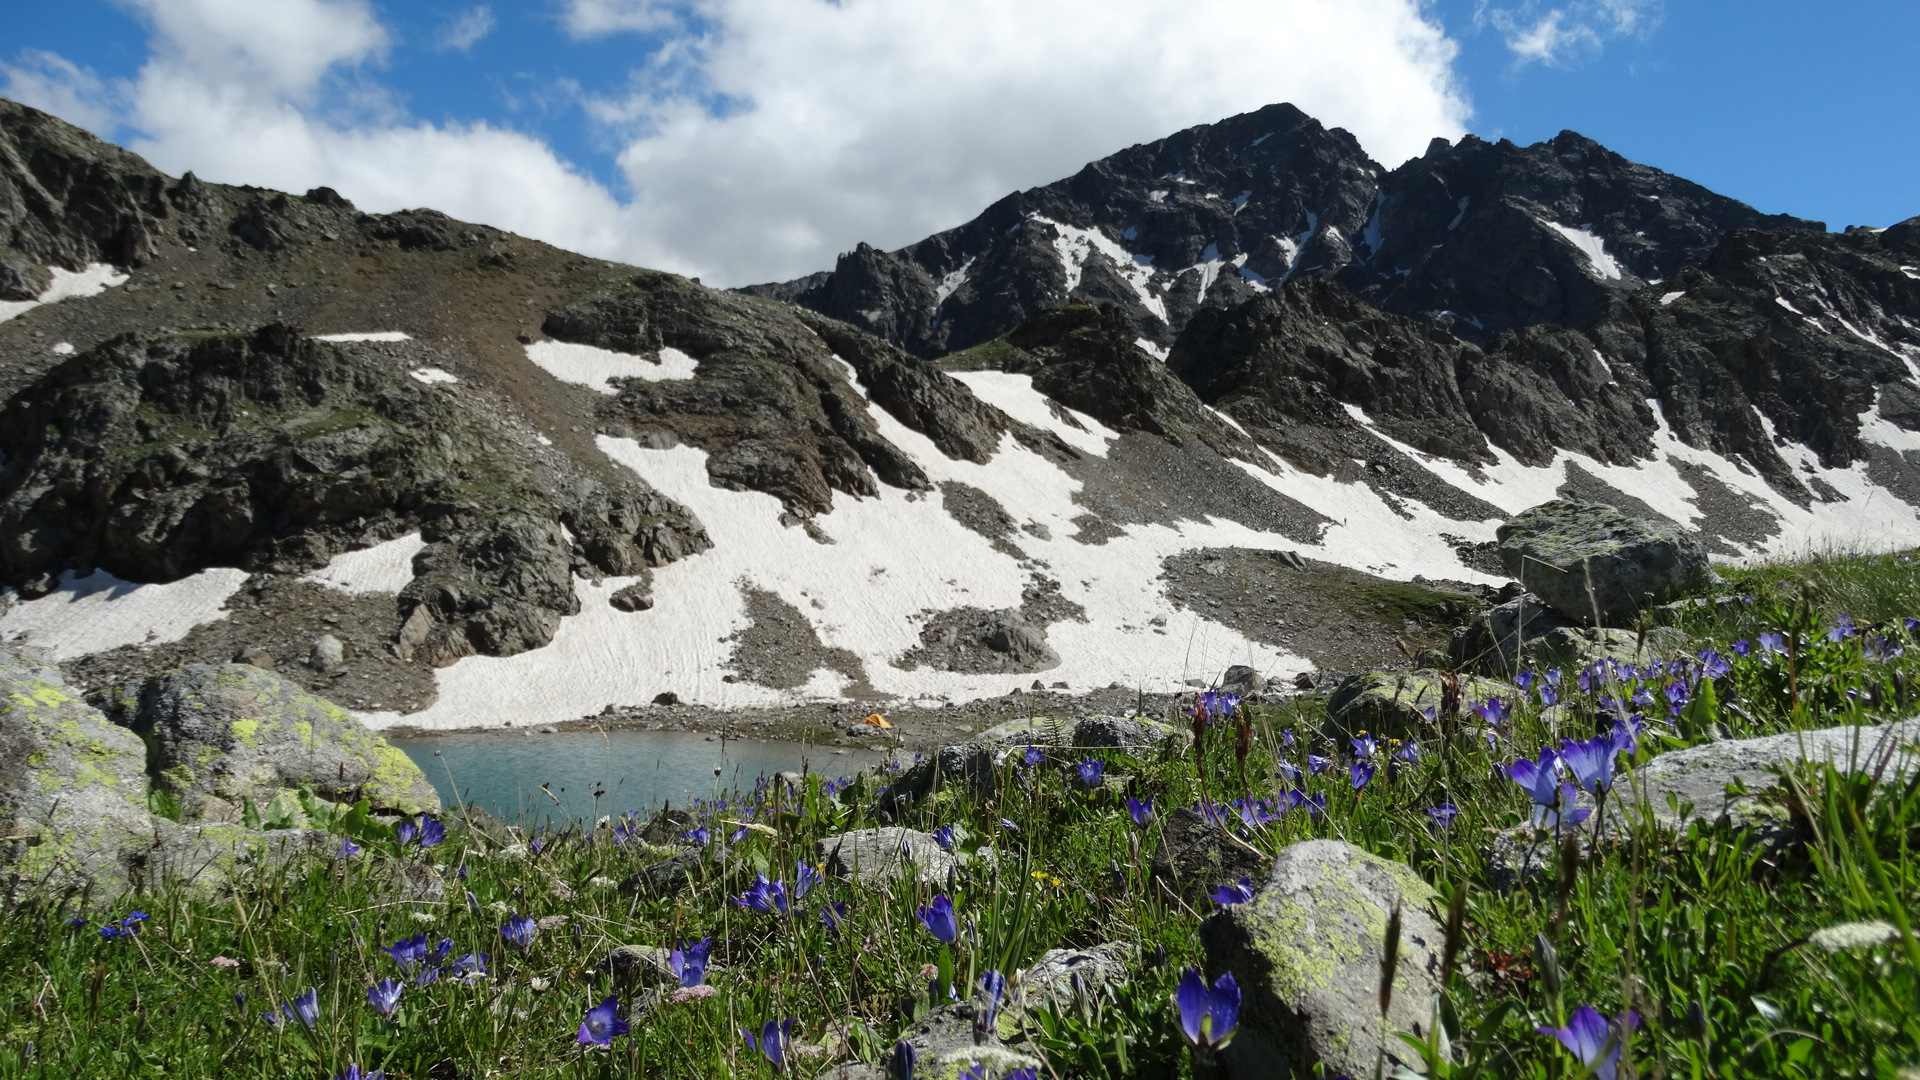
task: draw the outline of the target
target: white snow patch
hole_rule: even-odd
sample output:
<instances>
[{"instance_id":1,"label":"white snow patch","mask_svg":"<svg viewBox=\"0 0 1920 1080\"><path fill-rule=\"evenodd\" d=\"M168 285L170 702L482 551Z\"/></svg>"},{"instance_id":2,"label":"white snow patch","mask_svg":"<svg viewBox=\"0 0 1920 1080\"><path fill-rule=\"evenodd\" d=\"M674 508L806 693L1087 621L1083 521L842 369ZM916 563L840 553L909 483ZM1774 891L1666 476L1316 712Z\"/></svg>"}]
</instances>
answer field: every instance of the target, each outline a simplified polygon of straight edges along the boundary
<instances>
[{"instance_id":1,"label":"white snow patch","mask_svg":"<svg viewBox=\"0 0 1920 1080\"><path fill-rule=\"evenodd\" d=\"M1776 296L1775 301L1779 306L1793 314L1805 317L1805 313L1802 312L1784 297Z\"/></svg>"},{"instance_id":2,"label":"white snow patch","mask_svg":"<svg viewBox=\"0 0 1920 1080\"><path fill-rule=\"evenodd\" d=\"M959 268L945 275L936 290L936 309L967 281L970 268L976 259L970 256Z\"/></svg>"},{"instance_id":3,"label":"white snow patch","mask_svg":"<svg viewBox=\"0 0 1920 1080\"><path fill-rule=\"evenodd\" d=\"M395 331L379 331L375 332L353 332L318 335L313 335L314 340L339 343L356 342L399 342L411 340L411 336L405 332Z\"/></svg>"},{"instance_id":4,"label":"white snow patch","mask_svg":"<svg viewBox=\"0 0 1920 1080\"><path fill-rule=\"evenodd\" d=\"M1233 206L1236 213L1243 208L1249 200L1252 193L1252 189L1247 189L1239 193L1232 201Z\"/></svg>"},{"instance_id":5,"label":"white snow patch","mask_svg":"<svg viewBox=\"0 0 1920 1080\"><path fill-rule=\"evenodd\" d=\"M1561 236L1586 256L1591 270L1596 277L1608 280L1621 280L1625 273L1619 263L1606 252L1603 239L1595 235L1587 228L1574 228L1543 219L1536 219L1544 226Z\"/></svg>"},{"instance_id":6,"label":"white snow patch","mask_svg":"<svg viewBox=\"0 0 1920 1080\"><path fill-rule=\"evenodd\" d=\"M123 285L129 276L106 264L93 263L78 273L49 265L51 280L47 288L34 299L21 301L0 301L0 322L6 322L36 307L69 299L86 298L100 294L107 288Z\"/></svg>"},{"instance_id":7,"label":"white snow patch","mask_svg":"<svg viewBox=\"0 0 1920 1080\"><path fill-rule=\"evenodd\" d=\"M1902 428L1882 416L1880 410L1880 396L1877 392L1874 405L1860 416L1862 440L1902 452L1920 452L1920 432L1913 432Z\"/></svg>"},{"instance_id":8,"label":"white snow patch","mask_svg":"<svg viewBox=\"0 0 1920 1080\"><path fill-rule=\"evenodd\" d=\"M1203 251L1200 261L1181 274L1198 271L1200 275L1199 295L1203 300L1214 283L1219 277L1226 262L1221 258L1217 244L1209 243Z\"/></svg>"},{"instance_id":9,"label":"white snow patch","mask_svg":"<svg viewBox=\"0 0 1920 1080\"><path fill-rule=\"evenodd\" d=\"M1667 306L1686 296L1686 290L1681 290L1664 293L1660 298L1660 302L1662 306Z\"/></svg>"},{"instance_id":10,"label":"white snow patch","mask_svg":"<svg viewBox=\"0 0 1920 1080\"><path fill-rule=\"evenodd\" d=\"M1453 231L1460 225L1471 202L1471 197L1462 197L1457 202L1457 212L1447 226L1447 231Z\"/></svg>"},{"instance_id":11,"label":"white snow patch","mask_svg":"<svg viewBox=\"0 0 1920 1080\"><path fill-rule=\"evenodd\" d=\"M560 380L590 387L598 392L611 396L619 393L615 379L638 378L653 382L690 379L696 375L697 362L682 351L669 347L658 349L659 363L637 355L617 352L588 345L556 341L539 341L524 347L530 361Z\"/></svg>"},{"instance_id":12,"label":"white snow patch","mask_svg":"<svg viewBox=\"0 0 1920 1080\"><path fill-rule=\"evenodd\" d=\"M1905 275L1920 281L1920 267L1902 267L1901 270Z\"/></svg>"},{"instance_id":13,"label":"white snow patch","mask_svg":"<svg viewBox=\"0 0 1920 1080\"><path fill-rule=\"evenodd\" d=\"M1380 227L1380 220L1387 198L1382 188L1377 193L1372 215L1363 230L1362 241L1370 255L1377 254L1382 247L1383 239Z\"/></svg>"},{"instance_id":14,"label":"white snow patch","mask_svg":"<svg viewBox=\"0 0 1920 1080\"><path fill-rule=\"evenodd\" d=\"M1137 347L1164 362L1170 354L1170 348L1155 343L1144 337L1136 338L1135 343Z\"/></svg>"},{"instance_id":15,"label":"white snow patch","mask_svg":"<svg viewBox=\"0 0 1920 1080\"><path fill-rule=\"evenodd\" d=\"M1250 144L1249 148L1257 147L1270 138L1275 133L1269 132L1258 137Z\"/></svg>"},{"instance_id":16,"label":"white snow patch","mask_svg":"<svg viewBox=\"0 0 1920 1080\"><path fill-rule=\"evenodd\" d=\"M1055 434L1076 449L1102 457L1106 455L1108 441L1119 438L1119 434L1092 417L1059 404L1033 388L1031 376L995 371L956 371L949 374L963 383L978 397L1018 421ZM1062 414L1071 419L1061 419Z\"/></svg>"},{"instance_id":17,"label":"white snow patch","mask_svg":"<svg viewBox=\"0 0 1920 1080\"><path fill-rule=\"evenodd\" d=\"M413 581L414 575L413 560L427 546L420 533L415 532L366 548L334 556L326 567L303 576L300 580L321 585L351 594L382 593L398 593Z\"/></svg>"},{"instance_id":18,"label":"white snow patch","mask_svg":"<svg viewBox=\"0 0 1920 1080\"><path fill-rule=\"evenodd\" d=\"M1169 322L1164 300L1149 287L1153 274L1151 257L1129 253L1098 229L1078 229L1033 213L1028 219L1052 226L1056 233L1053 244L1060 258L1067 280L1067 290L1070 294L1079 286L1085 262L1096 251L1107 256L1115 265L1118 273L1135 291L1143 305L1164 323Z\"/></svg>"},{"instance_id":19,"label":"white snow patch","mask_svg":"<svg viewBox=\"0 0 1920 1080\"><path fill-rule=\"evenodd\" d=\"M1170 180L1180 183L1187 184L1194 184L1198 182L1188 178L1183 170L1160 177L1161 179Z\"/></svg>"},{"instance_id":20,"label":"white snow patch","mask_svg":"<svg viewBox=\"0 0 1920 1080\"><path fill-rule=\"evenodd\" d=\"M75 347L72 343L63 341L53 345L51 350L53 354L62 356L71 355L75 352Z\"/></svg>"},{"instance_id":21,"label":"white snow patch","mask_svg":"<svg viewBox=\"0 0 1920 1080\"><path fill-rule=\"evenodd\" d=\"M542 446L549 447L553 445L553 441L545 435L536 434L535 439L538 444Z\"/></svg>"},{"instance_id":22,"label":"white snow patch","mask_svg":"<svg viewBox=\"0 0 1920 1080\"><path fill-rule=\"evenodd\" d=\"M442 369L435 367L422 367L410 371L409 375L416 380L424 384L449 383L456 383L460 381L457 377Z\"/></svg>"},{"instance_id":23,"label":"white snow patch","mask_svg":"<svg viewBox=\"0 0 1920 1080\"><path fill-rule=\"evenodd\" d=\"M1170 190L1153 190L1148 193L1148 201L1158 204L1164 204L1167 198L1170 194Z\"/></svg>"},{"instance_id":24,"label":"white snow patch","mask_svg":"<svg viewBox=\"0 0 1920 1080\"><path fill-rule=\"evenodd\" d=\"M128 645L149 645L178 641L197 626L227 618L226 602L251 576L245 571L232 568L212 568L168 584L141 584L124 581L101 569L81 579L70 570L62 574L54 591L41 598L17 603L0 618L0 641L46 649L57 663Z\"/></svg>"}]
</instances>

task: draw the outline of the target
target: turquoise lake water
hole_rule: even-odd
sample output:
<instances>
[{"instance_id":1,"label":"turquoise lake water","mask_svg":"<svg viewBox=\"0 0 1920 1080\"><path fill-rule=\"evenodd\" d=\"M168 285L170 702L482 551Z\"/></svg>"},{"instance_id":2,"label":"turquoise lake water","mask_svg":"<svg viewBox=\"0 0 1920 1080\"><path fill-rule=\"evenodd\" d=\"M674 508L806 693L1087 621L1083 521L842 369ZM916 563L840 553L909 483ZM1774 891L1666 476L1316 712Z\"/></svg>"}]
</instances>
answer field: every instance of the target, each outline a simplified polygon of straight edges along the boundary
<instances>
[{"instance_id":1,"label":"turquoise lake water","mask_svg":"<svg viewBox=\"0 0 1920 1080\"><path fill-rule=\"evenodd\" d=\"M538 733L534 734L477 733L393 740L435 784L446 806L473 802L506 823L529 824L581 820L628 810L651 811L668 802L682 807L695 798L711 799L733 790L751 790L759 775L806 769L833 778L883 763L886 755L870 751L814 747L792 742L712 739L697 733L656 731Z\"/></svg>"}]
</instances>

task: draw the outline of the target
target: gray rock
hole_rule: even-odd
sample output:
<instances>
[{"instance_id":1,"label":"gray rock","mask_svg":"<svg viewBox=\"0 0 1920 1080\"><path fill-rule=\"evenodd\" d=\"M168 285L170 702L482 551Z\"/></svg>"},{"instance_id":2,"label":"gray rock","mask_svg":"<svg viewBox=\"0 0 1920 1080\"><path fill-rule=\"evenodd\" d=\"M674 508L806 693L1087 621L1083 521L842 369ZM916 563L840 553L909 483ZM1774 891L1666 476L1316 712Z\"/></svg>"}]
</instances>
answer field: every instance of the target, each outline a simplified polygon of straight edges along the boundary
<instances>
[{"instance_id":1,"label":"gray rock","mask_svg":"<svg viewBox=\"0 0 1920 1080\"><path fill-rule=\"evenodd\" d=\"M1168 724L1142 717L1093 716L1082 720L1073 727L1070 744L1076 748L1115 748L1132 750L1137 753L1171 742L1183 747L1192 740L1187 731Z\"/></svg>"},{"instance_id":2,"label":"gray rock","mask_svg":"<svg viewBox=\"0 0 1920 1080\"><path fill-rule=\"evenodd\" d=\"M988 632L983 640L987 647L1006 656L1023 670L1043 670L1059 665L1060 657L1047 642L1045 632L1024 622L1009 618Z\"/></svg>"},{"instance_id":3,"label":"gray rock","mask_svg":"<svg viewBox=\"0 0 1920 1080\"><path fill-rule=\"evenodd\" d=\"M1455 633L1448 647L1448 664L1456 669L1505 678L1525 669L1542 670L1557 667L1571 672L1605 656L1631 663L1647 657L1665 657L1689 647L1688 635L1673 626L1649 626L1643 639L1636 631L1585 627L1555 611L1537 596L1529 593L1487 610Z\"/></svg>"},{"instance_id":4,"label":"gray rock","mask_svg":"<svg viewBox=\"0 0 1920 1080\"><path fill-rule=\"evenodd\" d=\"M1267 860L1256 851L1238 842L1222 828L1209 822L1195 810L1183 807L1166 814L1162 820L1160 843L1151 860L1152 876L1186 897L1199 898L1219 885L1258 875L1266 869Z\"/></svg>"},{"instance_id":5,"label":"gray rock","mask_svg":"<svg viewBox=\"0 0 1920 1080\"><path fill-rule=\"evenodd\" d=\"M1233 665L1226 669L1219 681L1219 689L1238 696L1244 699L1258 692L1261 681L1255 669L1246 665Z\"/></svg>"},{"instance_id":6,"label":"gray rock","mask_svg":"<svg viewBox=\"0 0 1920 1080\"><path fill-rule=\"evenodd\" d=\"M156 818L156 830L144 855L149 880L170 882L202 895L217 894L244 881L259 882L259 873L293 867L309 857L337 850L340 838L321 829L295 828L258 831L231 824L179 824Z\"/></svg>"},{"instance_id":7,"label":"gray rock","mask_svg":"<svg viewBox=\"0 0 1920 1080\"><path fill-rule=\"evenodd\" d=\"M1878 726L1841 726L1805 732L1709 743L1659 755L1638 770L1636 778L1655 822L1676 830L1695 820L1728 823L1757 830L1766 841L1775 843L1791 839L1795 832L1784 805L1757 797L1780 780L1769 768L1796 762L1829 763L1843 773L1881 770L1882 782L1900 782L1920 769L1920 718ZM1615 790L1621 797L1635 800L1634 789L1623 779ZM1726 786L1738 779L1751 794L1729 795ZM1670 797L1679 801L1681 813L1676 814L1669 804ZM1638 812L1630 803L1626 813Z\"/></svg>"},{"instance_id":8,"label":"gray rock","mask_svg":"<svg viewBox=\"0 0 1920 1080\"><path fill-rule=\"evenodd\" d=\"M1181 729L1141 717L1092 716L1069 725L1066 721L1032 715L1000 723L970 738L966 743L942 747L901 774L884 792L879 803L883 809L922 798L944 783L963 783L976 795L989 796L997 787L1002 772L1013 767L1012 756L1030 746L1045 748L1123 748L1139 753L1172 739L1184 744L1190 737Z\"/></svg>"},{"instance_id":9,"label":"gray rock","mask_svg":"<svg viewBox=\"0 0 1920 1080\"><path fill-rule=\"evenodd\" d=\"M1340 743L1364 731L1377 736L1405 739L1427 737L1433 730L1427 713L1430 709L1437 718L1443 706L1443 682L1441 673L1428 668L1403 671L1377 671L1360 673L1343 679L1328 700L1325 733ZM1462 713L1472 704L1498 696L1513 700L1519 691L1511 684L1461 675L1459 682Z\"/></svg>"},{"instance_id":10,"label":"gray rock","mask_svg":"<svg viewBox=\"0 0 1920 1080\"><path fill-rule=\"evenodd\" d=\"M651 592L651 581L643 581L628 585L616 591L609 599L609 604L616 609L627 612L635 612L653 608L654 601Z\"/></svg>"},{"instance_id":11,"label":"gray rock","mask_svg":"<svg viewBox=\"0 0 1920 1080\"><path fill-rule=\"evenodd\" d=\"M900 827L885 827L854 831L818 840L815 851L830 874L851 877L864 884L879 885L892 882L909 873L920 884L942 886L959 864L958 858L940 847L930 834Z\"/></svg>"},{"instance_id":12,"label":"gray rock","mask_svg":"<svg viewBox=\"0 0 1920 1080\"><path fill-rule=\"evenodd\" d=\"M154 845L158 826L147 808L146 748L134 734L109 722L103 714L87 705L56 669L0 646L0 836L0 863L24 888L50 891L91 890L103 900L125 891L145 852Z\"/></svg>"},{"instance_id":13,"label":"gray rock","mask_svg":"<svg viewBox=\"0 0 1920 1080\"><path fill-rule=\"evenodd\" d=\"M237 820L245 798L262 807L289 789L305 787L334 802L368 798L377 810L407 814L438 811L440 802L434 788L409 758L338 707L273 674L249 665L190 665L156 677L142 690L133 728L152 741L155 772L174 793L188 819Z\"/></svg>"},{"instance_id":14,"label":"gray rock","mask_svg":"<svg viewBox=\"0 0 1920 1080\"><path fill-rule=\"evenodd\" d=\"M934 1008L902 1032L901 1039L915 1047L915 1080L958 1080L963 1072L977 1065L985 1066L984 1076L999 1078L1015 1068L1045 1069L1038 1055L1009 1046L1005 1039L1014 1038L1015 1028L1010 1010L1002 1009L994 1032L976 1034L973 1004L965 1001ZM853 1061L819 1072L817 1080L890 1080L887 1065L894 1050L889 1045L879 1066Z\"/></svg>"},{"instance_id":15,"label":"gray rock","mask_svg":"<svg viewBox=\"0 0 1920 1080\"><path fill-rule=\"evenodd\" d=\"M1569 620L1591 625L1597 612L1600 625L1631 626L1643 607L1666 603L1712 580L1706 553L1693 538L1673 526L1640 520L1604 504L1557 500L1527 510L1501 526L1497 532L1500 558L1507 571Z\"/></svg>"},{"instance_id":16,"label":"gray rock","mask_svg":"<svg viewBox=\"0 0 1920 1080\"><path fill-rule=\"evenodd\" d=\"M266 670L273 670L276 666L276 661L269 649L259 645L253 645L240 650L234 657L233 663L246 664Z\"/></svg>"},{"instance_id":17,"label":"gray rock","mask_svg":"<svg viewBox=\"0 0 1920 1080\"><path fill-rule=\"evenodd\" d=\"M1389 1073L1398 1062L1413 1067L1418 1058L1395 1038L1383 1039L1378 997L1385 932L1394 907L1402 909L1402 938L1387 1026L1391 1031L1423 1032L1430 1019L1431 996L1435 991L1444 934L1430 912L1439 897L1412 869L1335 840L1315 840L1291 845L1279 854L1251 902L1224 909L1204 921L1199 930L1210 978L1231 970L1243 994L1239 1033L1219 1057L1224 1074L1234 1080L1305 1077L1321 1066L1326 1075L1373 1076L1383 1045Z\"/></svg>"},{"instance_id":18,"label":"gray rock","mask_svg":"<svg viewBox=\"0 0 1920 1080\"><path fill-rule=\"evenodd\" d=\"M621 945L612 949L593 969L594 976L603 979L610 978L621 987L677 985L678 981L669 964L670 950L659 947Z\"/></svg>"},{"instance_id":19,"label":"gray rock","mask_svg":"<svg viewBox=\"0 0 1920 1080\"><path fill-rule=\"evenodd\" d=\"M1103 986L1124 983L1128 977L1128 962L1136 950L1134 946L1119 942L1111 942L1084 949L1050 949L1024 971L1018 984L1022 1007L1030 1009L1048 1003L1058 1006L1070 1003L1076 993L1093 994Z\"/></svg>"},{"instance_id":20,"label":"gray rock","mask_svg":"<svg viewBox=\"0 0 1920 1080\"><path fill-rule=\"evenodd\" d=\"M308 666L319 671L330 671L340 666L345 660L345 646L335 635L323 634L313 641L307 661Z\"/></svg>"}]
</instances>

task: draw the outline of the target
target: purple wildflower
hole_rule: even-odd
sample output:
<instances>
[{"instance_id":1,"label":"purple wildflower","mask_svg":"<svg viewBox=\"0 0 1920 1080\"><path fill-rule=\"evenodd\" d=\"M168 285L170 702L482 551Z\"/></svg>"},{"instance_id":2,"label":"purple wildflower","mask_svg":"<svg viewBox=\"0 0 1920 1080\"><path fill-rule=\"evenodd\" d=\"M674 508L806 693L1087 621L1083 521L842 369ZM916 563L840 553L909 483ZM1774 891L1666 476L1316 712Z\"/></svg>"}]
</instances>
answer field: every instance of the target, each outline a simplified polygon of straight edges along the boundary
<instances>
[{"instance_id":1,"label":"purple wildflower","mask_svg":"<svg viewBox=\"0 0 1920 1080\"><path fill-rule=\"evenodd\" d=\"M1136 825L1145 828L1153 817L1153 802L1151 798L1143 800L1129 797L1126 801L1130 816Z\"/></svg>"},{"instance_id":2,"label":"purple wildflower","mask_svg":"<svg viewBox=\"0 0 1920 1080\"><path fill-rule=\"evenodd\" d=\"M936 828L931 834L932 839L943 850L949 852L953 851L956 841L955 827L949 824Z\"/></svg>"},{"instance_id":3,"label":"purple wildflower","mask_svg":"<svg viewBox=\"0 0 1920 1080\"><path fill-rule=\"evenodd\" d=\"M704 982L712 940L710 936L697 941L683 942L669 954L668 965L678 979L682 988L700 985Z\"/></svg>"},{"instance_id":4,"label":"purple wildflower","mask_svg":"<svg viewBox=\"0 0 1920 1080\"><path fill-rule=\"evenodd\" d=\"M1324 757L1309 754L1306 759L1310 773L1317 776L1324 772L1332 763L1331 759Z\"/></svg>"},{"instance_id":5,"label":"purple wildflower","mask_svg":"<svg viewBox=\"0 0 1920 1080\"><path fill-rule=\"evenodd\" d=\"M1449 801L1427 809L1427 813L1436 828L1443 829L1450 829L1459 814L1458 808Z\"/></svg>"},{"instance_id":6,"label":"purple wildflower","mask_svg":"<svg viewBox=\"0 0 1920 1080\"><path fill-rule=\"evenodd\" d=\"M1173 996L1185 1039L1197 1052L1208 1053L1226 1047L1235 1033L1241 1001L1241 992L1231 972L1225 973L1209 988L1198 970L1186 969Z\"/></svg>"},{"instance_id":7,"label":"purple wildflower","mask_svg":"<svg viewBox=\"0 0 1920 1080\"><path fill-rule=\"evenodd\" d=\"M1223 908L1250 902L1255 897L1250 877L1243 877L1236 883L1230 883L1219 886L1208 895Z\"/></svg>"},{"instance_id":8,"label":"purple wildflower","mask_svg":"<svg viewBox=\"0 0 1920 1080\"><path fill-rule=\"evenodd\" d=\"M369 1003L382 1018L391 1018L397 1010L403 988L402 984L390 978L386 978L368 988L367 999Z\"/></svg>"},{"instance_id":9,"label":"purple wildflower","mask_svg":"<svg viewBox=\"0 0 1920 1080\"><path fill-rule=\"evenodd\" d=\"M792 1040L794 1030L800 1022L796 1017L782 1020L767 1020L757 1041L751 1032L742 1031L749 1046L759 1052L772 1066L776 1072L785 1072L787 1067L786 1057L788 1045Z\"/></svg>"},{"instance_id":10,"label":"purple wildflower","mask_svg":"<svg viewBox=\"0 0 1920 1080\"><path fill-rule=\"evenodd\" d=\"M513 947L525 951L530 947L532 937L538 932L538 925L531 917L516 915L511 917L499 930L502 937Z\"/></svg>"},{"instance_id":11,"label":"purple wildflower","mask_svg":"<svg viewBox=\"0 0 1920 1080\"><path fill-rule=\"evenodd\" d=\"M1627 1035L1639 1024L1637 1014L1629 1011L1612 1021L1590 1006L1580 1006L1566 1028L1558 1028L1542 1025L1535 1030L1556 1038L1565 1049L1590 1071L1595 1080L1616 1080L1618 1063Z\"/></svg>"},{"instance_id":12,"label":"purple wildflower","mask_svg":"<svg viewBox=\"0 0 1920 1080\"><path fill-rule=\"evenodd\" d=\"M928 930L936 939L945 944L951 944L958 939L958 927L952 900L944 895L937 895L931 905L920 907L917 913L919 918Z\"/></svg>"},{"instance_id":13,"label":"purple wildflower","mask_svg":"<svg viewBox=\"0 0 1920 1080\"><path fill-rule=\"evenodd\" d=\"M1090 788L1097 786L1101 783L1104 773L1104 765L1099 760L1088 758L1075 767L1079 778L1083 785Z\"/></svg>"},{"instance_id":14,"label":"purple wildflower","mask_svg":"<svg viewBox=\"0 0 1920 1080\"><path fill-rule=\"evenodd\" d=\"M613 1037L626 1034L629 1028L628 1023L617 1017L618 996L609 996L587 1012L577 1034L577 1042L583 1045L608 1046Z\"/></svg>"},{"instance_id":15,"label":"purple wildflower","mask_svg":"<svg viewBox=\"0 0 1920 1080\"><path fill-rule=\"evenodd\" d=\"M1375 766L1370 763L1362 761L1356 761L1350 764L1349 773L1351 786L1356 792L1364 789L1374 776L1377 770Z\"/></svg>"}]
</instances>

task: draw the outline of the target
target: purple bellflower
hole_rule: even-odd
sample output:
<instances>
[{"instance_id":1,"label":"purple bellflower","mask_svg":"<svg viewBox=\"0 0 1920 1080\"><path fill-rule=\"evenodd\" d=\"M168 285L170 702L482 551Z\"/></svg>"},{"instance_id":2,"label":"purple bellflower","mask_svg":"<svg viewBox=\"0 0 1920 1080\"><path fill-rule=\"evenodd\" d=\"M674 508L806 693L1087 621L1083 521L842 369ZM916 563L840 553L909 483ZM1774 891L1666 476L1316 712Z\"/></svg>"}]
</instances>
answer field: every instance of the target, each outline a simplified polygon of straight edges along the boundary
<instances>
[{"instance_id":1,"label":"purple bellflower","mask_svg":"<svg viewBox=\"0 0 1920 1080\"><path fill-rule=\"evenodd\" d=\"M931 905L920 907L917 913L919 918L931 934L943 944L952 944L958 939L958 927L952 900L944 895L937 895Z\"/></svg>"},{"instance_id":2,"label":"purple bellflower","mask_svg":"<svg viewBox=\"0 0 1920 1080\"><path fill-rule=\"evenodd\" d=\"M683 942L669 954L668 965L680 982L682 988L697 986L704 982L712 940L710 936L697 941Z\"/></svg>"},{"instance_id":3,"label":"purple bellflower","mask_svg":"<svg viewBox=\"0 0 1920 1080\"><path fill-rule=\"evenodd\" d=\"M1364 789L1376 773L1377 769L1373 764L1363 761L1356 761L1350 764L1349 771L1350 782L1355 792Z\"/></svg>"},{"instance_id":4,"label":"purple bellflower","mask_svg":"<svg viewBox=\"0 0 1920 1080\"><path fill-rule=\"evenodd\" d=\"M1144 800L1128 797L1126 802L1130 816L1136 825L1145 828L1150 822L1153 815L1153 800L1149 798Z\"/></svg>"},{"instance_id":5,"label":"purple bellflower","mask_svg":"<svg viewBox=\"0 0 1920 1080\"><path fill-rule=\"evenodd\" d=\"M617 1017L618 996L609 996L587 1011L577 1033L577 1042L582 1045L609 1046L613 1037L625 1034L629 1031L629 1023Z\"/></svg>"},{"instance_id":6,"label":"purple bellflower","mask_svg":"<svg viewBox=\"0 0 1920 1080\"><path fill-rule=\"evenodd\" d=\"M1219 886L1208 895L1223 908L1250 902L1254 899L1254 891L1250 877L1243 877L1236 883L1230 883Z\"/></svg>"},{"instance_id":7,"label":"purple bellflower","mask_svg":"<svg viewBox=\"0 0 1920 1080\"><path fill-rule=\"evenodd\" d=\"M538 931L538 924L531 917L516 915L509 918L506 924L502 925L499 931L502 937L512 946L523 951L529 948L533 937Z\"/></svg>"},{"instance_id":8,"label":"purple bellflower","mask_svg":"<svg viewBox=\"0 0 1920 1080\"><path fill-rule=\"evenodd\" d=\"M1101 783L1104 773L1104 764L1097 760L1089 758L1083 761L1075 768L1082 785L1090 788L1096 787Z\"/></svg>"},{"instance_id":9,"label":"purple bellflower","mask_svg":"<svg viewBox=\"0 0 1920 1080\"><path fill-rule=\"evenodd\" d=\"M367 993L367 1001L382 1018L391 1018L398 1008L403 988L402 984L390 978L386 978L368 988Z\"/></svg>"},{"instance_id":10,"label":"purple bellflower","mask_svg":"<svg viewBox=\"0 0 1920 1080\"><path fill-rule=\"evenodd\" d=\"M1612 1021L1590 1006L1582 1006L1576 1010L1567 1027L1559 1028L1544 1025L1537 1028L1540 1033L1552 1036L1598 1080L1616 1080L1618 1064L1627 1035L1639 1024L1637 1014L1629 1011Z\"/></svg>"},{"instance_id":11,"label":"purple bellflower","mask_svg":"<svg viewBox=\"0 0 1920 1080\"><path fill-rule=\"evenodd\" d=\"M1196 1052L1209 1054L1228 1045L1236 1030L1242 994L1232 974L1226 972L1209 988L1198 970L1186 969L1173 996L1185 1039Z\"/></svg>"},{"instance_id":12,"label":"purple bellflower","mask_svg":"<svg viewBox=\"0 0 1920 1080\"><path fill-rule=\"evenodd\" d=\"M776 1072L785 1073L787 1066L787 1048L793 1037L793 1032L800 1022L796 1017L782 1020L770 1020L766 1021L757 1040L751 1032L742 1031L750 1048L757 1050L772 1066Z\"/></svg>"}]
</instances>

